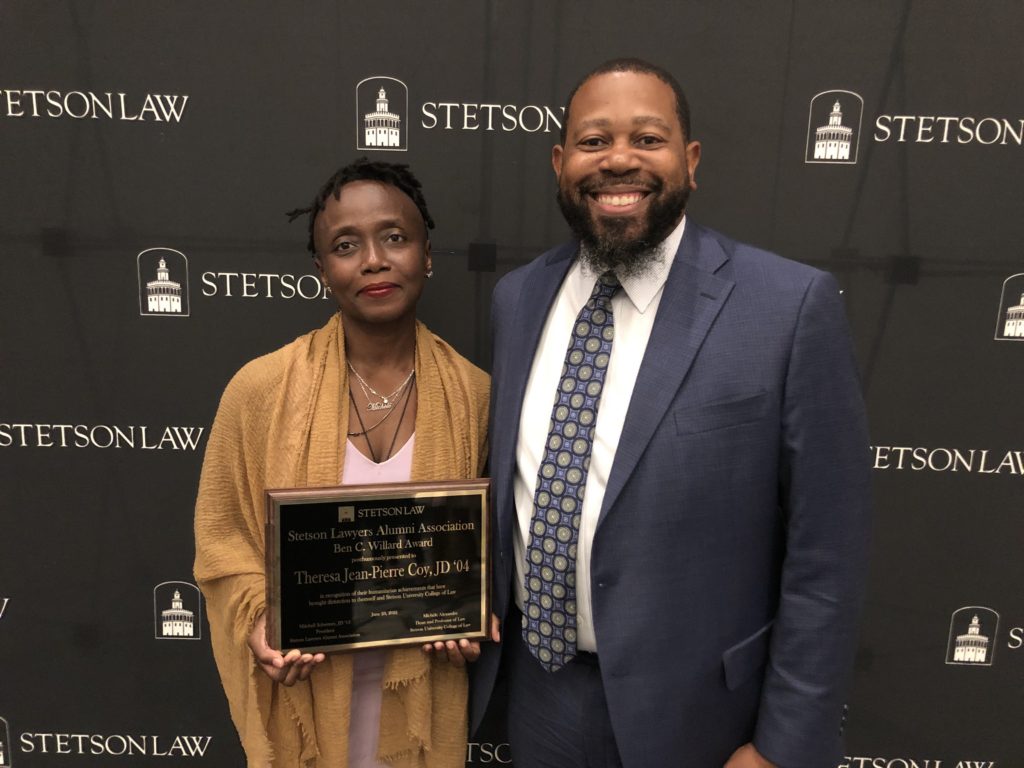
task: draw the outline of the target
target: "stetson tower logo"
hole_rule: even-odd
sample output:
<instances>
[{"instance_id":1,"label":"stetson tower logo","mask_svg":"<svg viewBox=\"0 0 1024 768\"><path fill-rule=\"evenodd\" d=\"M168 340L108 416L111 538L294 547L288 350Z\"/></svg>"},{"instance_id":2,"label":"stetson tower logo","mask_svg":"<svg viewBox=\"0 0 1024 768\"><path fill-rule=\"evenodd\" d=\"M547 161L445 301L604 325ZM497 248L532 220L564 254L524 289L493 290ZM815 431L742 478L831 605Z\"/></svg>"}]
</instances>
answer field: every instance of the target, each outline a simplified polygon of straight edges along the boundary
<instances>
[{"instance_id":1,"label":"stetson tower logo","mask_svg":"<svg viewBox=\"0 0 1024 768\"><path fill-rule=\"evenodd\" d=\"M10 737L10 733L7 721L0 716L0 768L10 768L12 765Z\"/></svg>"},{"instance_id":2,"label":"stetson tower logo","mask_svg":"<svg viewBox=\"0 0 1024 768\"><path fill-rule=\"evenodd\" d=\"M843 90L832 90L820 93L813 97L810 103L805 158L805 163L856 164L863 114L863 99L855 92Z\"/></svg>"},{"instance_id":3,"label":"stetson tower logo","mask_svg":"<svg viewBox=\"0 0 1024 768\"><path fill-rule=\"evenodd\" d=\"M201 595L197 586L188 582L168 581L154 587L154 605L155 639L191 640L201 639Z\"/></svg>"},{"instance_id":4,"label":"stetson tower logo","mask_svg":"<svg viewBox=\"0 0 1024 768\"><path fill-rule=\"evenodd\" d=\"M1019 273L1004 279L1000 304L995 331L995 340L1024 341L1024 273Z\"/></svg>"},{"instance_id":5,"label":"stetson tower logo","mask_svg":"<svg viewBox=\"0 0 1024 768\"><path fill-rule=\"evenodd\" d=\"M186 317L190 315L189 300L187 257L179 251L168 248L159 247L144 250L137 255L140 312L142 316L175 317Z\"/></svg>"},{"instance_id":6,"label":"stetson tower logo","mask_svg":"<svg viewBox=\"0 0 1024 768\"><path fill-rule=\"evenodd\" d=\"M946 659L946 665L990 666L993 662L999 622L999 614L990 608L979 606L965 606L953 612L951 617Z\"/></svg>"},{"instance_id":7,"label":"stetson tower logo","mask_svg":"<svg viewBox=\"0 0 1024 768\"><path fill-rule=\"evenodd\" d=\"M374 76L360 81L356 86L357 124L357 148L361 150L394 151L408 151L408 87L400 80L386 76Z\"/></svg>"}]
</instances>

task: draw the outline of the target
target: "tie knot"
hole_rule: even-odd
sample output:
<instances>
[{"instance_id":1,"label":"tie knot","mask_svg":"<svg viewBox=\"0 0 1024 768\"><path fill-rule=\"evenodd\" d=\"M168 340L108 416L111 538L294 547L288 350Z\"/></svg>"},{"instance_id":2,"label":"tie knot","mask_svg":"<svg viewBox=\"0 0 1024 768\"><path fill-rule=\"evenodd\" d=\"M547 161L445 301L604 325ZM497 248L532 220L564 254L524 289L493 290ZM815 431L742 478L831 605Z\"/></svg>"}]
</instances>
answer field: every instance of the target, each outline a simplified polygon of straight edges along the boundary
<instances>
[{"instance_id":1,"label":"tie knot","mask_svg":"<svg viewBox=\"0 0 1024 768\"><path fill-rule=\"evenodd\" d=\"M592 293L592 298L597 299L601 298L606 299L610 299L621 286L617 275L612 271L608 271L599 276Z\"/></svg>"}]
</instances>

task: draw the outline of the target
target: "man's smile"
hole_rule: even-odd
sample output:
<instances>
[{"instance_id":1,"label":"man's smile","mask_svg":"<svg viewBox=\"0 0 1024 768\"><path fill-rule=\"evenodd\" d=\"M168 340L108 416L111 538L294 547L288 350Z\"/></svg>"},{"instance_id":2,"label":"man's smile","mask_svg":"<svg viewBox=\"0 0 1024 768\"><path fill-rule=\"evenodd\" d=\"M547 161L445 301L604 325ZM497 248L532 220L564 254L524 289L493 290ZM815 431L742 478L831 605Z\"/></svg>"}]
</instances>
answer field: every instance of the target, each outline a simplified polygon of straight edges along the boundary
<instances>
[{"instance_id":1,"label":"man's smile","mask_svg":"<svg viewBox=\"0 0 1024 768\"><path fill-rule=\"evenodd\" d=\"M628 206L638 202L645 197L649 193L634 192L621 194L609 193L593 194L593 198L601 205L616 207Z\"/></svg>"},{"instance_id":2,"label":"man's smile","mask_svg":"<svg viewBox=\"0 0 1024 768\"><path fill-rule=\"evenodd\" d=\"M631 215L637 212L645 201L655 190L648 184L626 183L619 182L612 184L605 184L597 187L590 185L581 190L585 197L589 199L599 213L606 215Z\"/></svg>"}]
</instances>

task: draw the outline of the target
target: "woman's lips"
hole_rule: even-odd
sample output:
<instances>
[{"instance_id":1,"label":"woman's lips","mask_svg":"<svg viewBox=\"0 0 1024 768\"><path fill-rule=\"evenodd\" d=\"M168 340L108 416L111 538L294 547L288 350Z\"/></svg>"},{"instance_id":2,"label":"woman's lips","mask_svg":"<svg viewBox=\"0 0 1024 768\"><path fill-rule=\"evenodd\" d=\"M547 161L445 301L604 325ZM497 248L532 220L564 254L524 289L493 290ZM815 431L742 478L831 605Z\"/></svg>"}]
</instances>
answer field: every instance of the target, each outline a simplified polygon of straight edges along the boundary
<instances>
[{"instance_id":1,"label":"woman's lips","mask_svg":"<svg viewBox=\"0 0 1024 768\"><path fill-rule=\"evenodd\" d=\"M360 294L373 298L383 298L388 296L396 290L397 286L392 283L375 283L366 286L359 291Z\"/></svg>"}]
</instances>

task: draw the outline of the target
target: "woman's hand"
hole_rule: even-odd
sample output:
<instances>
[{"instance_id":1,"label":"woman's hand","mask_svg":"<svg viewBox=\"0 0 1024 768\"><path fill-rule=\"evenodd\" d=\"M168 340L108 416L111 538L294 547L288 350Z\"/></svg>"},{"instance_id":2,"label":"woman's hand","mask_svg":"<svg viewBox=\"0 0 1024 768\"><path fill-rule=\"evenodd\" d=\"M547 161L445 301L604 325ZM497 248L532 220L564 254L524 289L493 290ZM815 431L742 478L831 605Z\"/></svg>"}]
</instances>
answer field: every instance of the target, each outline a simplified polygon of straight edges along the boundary
<instances>
[{"instance_id":1,"label":"woman's hand","mask_svg":"<svg viewBox=\"0 0 1024 768\"><path fill-rule=\"evenodd\" d=\"M777 768L777 766L766 758L756 749L752 743L747 743L735 751L723 768Z\"/></svg>"},{"instance_id":2,"label":"woman's hand","mask_svg":"<svg viewBox=\"0 0 1024 768\"><path fill-rule=\"evenodd\" d=\"M428 654L435 653L440 657L446 658L451 663L456 666L463 666L468 662L474 662L479 658L481 650L479 642L463 638L457 642L453 640L439 641L432 644L424 644L422 648L423 652ZM494 642L500 642L500 623L497 617L492 613L491 618L490 639Z\"/></svg>"},{"instance_id":3,"label":"woman's hand","mask_svg":"<svg viewBox=\"0 0 1024 768\"><path fill-rule=\"evenodd\" d=\"M310 654L294 649L285 654L270 647L266 639L266 617L263 613L256 621L248 639L248 644L260 668L271 680L291 687L296 681L308 679L315 666L323 662L326 657L324 653Z\"/></svg>"}]
</instances>

